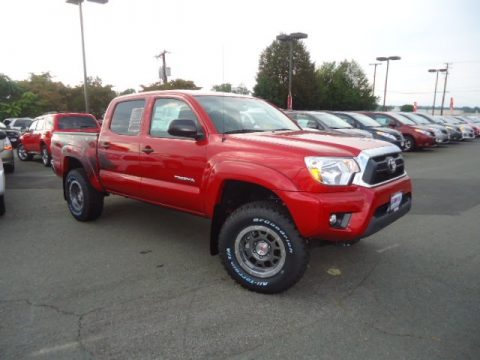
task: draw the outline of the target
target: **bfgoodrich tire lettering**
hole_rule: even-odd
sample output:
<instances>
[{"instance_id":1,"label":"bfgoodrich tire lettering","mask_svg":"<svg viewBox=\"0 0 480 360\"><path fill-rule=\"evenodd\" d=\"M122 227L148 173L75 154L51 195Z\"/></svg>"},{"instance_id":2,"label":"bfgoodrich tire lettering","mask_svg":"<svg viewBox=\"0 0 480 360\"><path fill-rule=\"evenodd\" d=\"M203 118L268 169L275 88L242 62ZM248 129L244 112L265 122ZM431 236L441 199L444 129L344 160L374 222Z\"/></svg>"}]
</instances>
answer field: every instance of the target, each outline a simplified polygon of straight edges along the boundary
<instances>
[{"instance_id":1,"label":"bfgoodrich tire lettering","mask_svg":"<svg viewBox=\"0 0 480 360\"><path fill-rule=\"evenodd\" d=\"M99 217L103 210L103 206L104 194L98 191L91 186L83 169L74 169L69 172L65 179L65 193L69 209L72 215L79 221L88 221L93 220Z\"/></svg>"},{"instance_id":2,"label":"bfgoodrich tire lettering","mask_svg":"<svg viewBox=\"0 0 480 360\"><path fill-rule=\"evenodd\" d=\"M305 271L308 263L308 253L305 241L298 232L289 215L280 205L266 201L260 201L247 204L234 211L224 224L219 234L219 249L222 262L230 276L242 286L253 291L270 294L285 291L296 283L301 277Z\"/></svg>"}]
</instances>

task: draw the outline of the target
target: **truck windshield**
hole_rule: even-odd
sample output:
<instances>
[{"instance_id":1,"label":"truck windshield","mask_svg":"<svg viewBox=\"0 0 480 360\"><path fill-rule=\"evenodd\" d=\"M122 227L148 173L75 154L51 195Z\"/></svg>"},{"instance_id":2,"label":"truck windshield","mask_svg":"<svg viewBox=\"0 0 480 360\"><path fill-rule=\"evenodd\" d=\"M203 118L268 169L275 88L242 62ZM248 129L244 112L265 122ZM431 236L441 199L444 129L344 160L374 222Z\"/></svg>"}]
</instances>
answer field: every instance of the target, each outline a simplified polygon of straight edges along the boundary
<instances>
[{"instance_id":1,"label":"truck windshield","mask_svg":"<svg viewBox=\"0 0 480 360\"><path fill-rule=\"evenodd\" d=\"M194 97L202 106L213 122L218 132L223 134L232 133L240 133L270 131L283 130L291 130L296 131L301 130L293 121L276 108L261 100L253 98L228 96L202 95L198 95Z\"/></svg>"}]
</instances>

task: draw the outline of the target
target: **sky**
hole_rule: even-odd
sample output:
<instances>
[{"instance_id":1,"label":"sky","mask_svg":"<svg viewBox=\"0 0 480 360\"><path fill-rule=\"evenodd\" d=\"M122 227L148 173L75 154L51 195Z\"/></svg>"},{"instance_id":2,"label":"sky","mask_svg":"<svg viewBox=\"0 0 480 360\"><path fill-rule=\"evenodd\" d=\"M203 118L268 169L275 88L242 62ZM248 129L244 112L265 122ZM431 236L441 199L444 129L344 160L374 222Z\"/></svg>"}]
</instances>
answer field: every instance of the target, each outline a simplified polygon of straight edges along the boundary
<instances>
[{"instance_id":1,"label":"sky","mask_svg":"<svg viewBox=\"0 0 480 360\"><path fill-rule=\"evenodd\" d=\"M83 9L88 76L99 76L105 84L111 84L117 92L130 88L139 90L141 86L159 81L158 71L161 61L154 56L167 49L167 66L171 68L171 79L181 78L191 81L209 91L213 85L229 82L234 86L242 84L251 90L255 84L260 54L281 33L303 32L308 34L305 45L317 67L327 61L356 60L372 83L375 57L399 55L402 60L390 62L386 103L393 105L412 104L415 100L419 106L432 106L436 74L429 73L428 69L445 67L446 62L451 62L447 85L446 107L453 96L455 106L480 106L480 0L404 0L400 1L382 0L291 1L277 0L111 0L105 5L84 1ZM63 0L0 0L0 34L0 72L15 80L27 79L30 73L50 72L55 80L70 85L83 83L83 70L78 6L67 3ZM377 68L375 93L383 103L386 63ZM437 105L441 99L445 76L439 75Z\"/></svg>"}]
</instances>

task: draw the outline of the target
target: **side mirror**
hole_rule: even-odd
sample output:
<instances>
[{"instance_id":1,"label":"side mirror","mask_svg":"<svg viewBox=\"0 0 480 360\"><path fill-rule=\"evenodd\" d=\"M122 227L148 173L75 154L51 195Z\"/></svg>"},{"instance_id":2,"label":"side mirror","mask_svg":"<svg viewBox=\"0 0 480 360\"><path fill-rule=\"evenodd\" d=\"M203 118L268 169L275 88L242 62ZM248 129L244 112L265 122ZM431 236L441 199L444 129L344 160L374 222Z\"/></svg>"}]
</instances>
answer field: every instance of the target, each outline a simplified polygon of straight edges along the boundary
<instances>
[{"instance_id":1,"label":"side mirror","mask_svg":"<svg viewBox=\"0 0 480 360\"><path fill-rule=\"evenodd\" d=\"M7 135L4 131L0 131L0 140L2 140L6 138L7 136Z\"/></svg>"},{"instance_id":2,"label":"side mirror","mask_svg":"<svg viewBox=\"0 0 480 360\"><path fill-rule=\"evenodd\" d=\"M173 136L191 138L197 140L203 139L204 135L198 131L196 124L193 120L185 119L177 119L172 121L168 129L168 133Z\"/></svg>"}]
</instances>

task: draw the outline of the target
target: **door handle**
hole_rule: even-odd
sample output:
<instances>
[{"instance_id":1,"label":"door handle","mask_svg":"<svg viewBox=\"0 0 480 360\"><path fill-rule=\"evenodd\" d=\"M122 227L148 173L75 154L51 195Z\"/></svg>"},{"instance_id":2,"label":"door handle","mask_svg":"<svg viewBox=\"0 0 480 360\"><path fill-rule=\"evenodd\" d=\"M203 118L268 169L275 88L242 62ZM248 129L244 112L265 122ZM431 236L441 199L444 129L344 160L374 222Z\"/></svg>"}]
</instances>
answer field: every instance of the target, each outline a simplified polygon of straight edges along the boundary
<instances>
[{"instance_id":1,"label":"door handle","mask_svg":"<svg viewBox=\"0 0 480 360\"><path fill-rule=\"evenodd\" d=\"M154 149L149 146L147 146L141 150L143 152L147 154L149 154L155 151L154 150Z\"/></svg>"},{"instance_id":2,"label":"door handle","mask_svg":"<svg viewBox=\"0 0 480 360\"><path fill-rule=\"evenodd\" d=\"M108 149L110 146L110 142L109 142L103 141L105 142L100 142L100 146L106 149Z\"/></svg>"}]
</instances>

